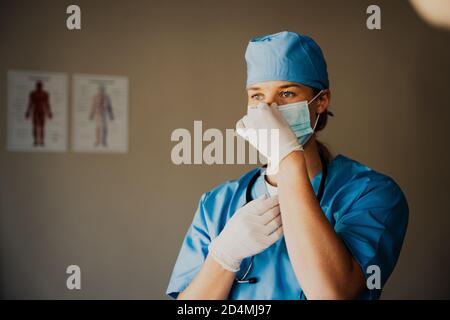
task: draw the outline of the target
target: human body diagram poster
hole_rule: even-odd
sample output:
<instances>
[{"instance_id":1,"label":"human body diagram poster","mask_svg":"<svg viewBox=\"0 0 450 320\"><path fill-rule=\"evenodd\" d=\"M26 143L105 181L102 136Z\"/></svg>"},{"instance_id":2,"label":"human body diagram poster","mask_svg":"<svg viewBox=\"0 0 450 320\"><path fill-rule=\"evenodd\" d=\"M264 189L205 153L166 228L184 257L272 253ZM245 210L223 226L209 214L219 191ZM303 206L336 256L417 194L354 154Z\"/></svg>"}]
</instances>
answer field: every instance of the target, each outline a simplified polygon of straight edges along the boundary
<instances>
[{"instance_id":1,"label":"human body diagram poster","mask_svg":"<svg viewBox=\"0 0 450 320\"><path fill-rule=\"evenodd\" d=\"M72 114L72 149L76 152L111 152L126 153L128 149L128 78L124 77L111 76L74 74L72 81L73 89L72 93L73 97Z\"/></svg>"},{"instance_id":2,"label":"human body diagram poster","mask_svg":"<svg viewBox=\"0 0 450 320\"><path fill-rule=\"evenodd\" d=\"M18 71L12 70L8 72L7 110L7 149L10 151L27 151L64 152L67 148L67 117L68 113L67 80L67 75L63 73L28 71Z\"/></svg>"}]
</instances>

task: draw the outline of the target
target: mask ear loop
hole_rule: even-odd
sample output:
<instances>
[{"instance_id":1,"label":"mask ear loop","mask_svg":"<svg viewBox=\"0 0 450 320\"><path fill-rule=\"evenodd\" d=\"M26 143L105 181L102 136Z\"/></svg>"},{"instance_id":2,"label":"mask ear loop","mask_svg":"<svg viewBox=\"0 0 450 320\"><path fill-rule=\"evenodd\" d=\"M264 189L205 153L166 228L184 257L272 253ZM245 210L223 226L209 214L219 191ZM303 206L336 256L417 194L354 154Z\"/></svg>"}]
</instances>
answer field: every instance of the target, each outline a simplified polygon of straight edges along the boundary
<instances>
[{"instance_id":1,"label":"mask ear loop","mask_svg":"<svg viewBox=\"0 0 450 320\"><path fill-rule=\"evenodd\" d=\"M308 105L312 103L317 97L319 97L324 90L320 90L316 95L316 96L311 99L308 103ZM313 129L313 132L315 132L316 127L318 123L319 118L321 114L319 113L318 112L316 118L315 123L312 129Z\"/></svg>"},{"instance_id":2,"label":"mask ear loop","mask_svg":"<svg viewBox=\"0 0 450 320\"><path fill-rule=\"evenodd\" d=\"M321 113L318 113L316 117L315 123L312 129L313 130L313 134L312 132L307 139L303 144L302 146L304 147L309 142L310 138L314 135L316 127L317 127L318 121L320 117ZM319 93L308 102L308 105L314 101L323 91L324 90L320 90Z\"/></svg>"},{"instance_id":3,"label":"mask ear loop","mask_svg":"<svg viewBox=\"0 0 450 320\"><path fill-rule=\"evenodd\" d=\"M310 141L311 137L315 134L315 130L318 122L318 120L321 114L319 113L316 118L316 119L313 129L312 127L313 132L310 134L306 140L302 145L302 147L305 147L308 142Z\"/></svg>"},{"instance_id":4,"label":"mask ear loop","mask_svg":"<svg viewBox=\"0 0 450 320\"><path fill-rule=\"evenodd\" d=\"M324 90L321 90L315 97L308 102L308 105L314 101ZM334 116L334 113L328 110L326 111L329 116Z\"/></svg>"},{"instance_id":5,"label":"mask ear loop","mask_svg":"<svg viewBox=\"0 0 450 320\"><path fill-rule=\"evenodd\" d=\"M308 103L308 105L312 103L315 99L321 95L321 92L322 94L324 90L320 90L316 95L316 96L313 97Z\"/></svg>"},{"instance_id":6,"label":"mask ear loop","mask_svg":"<svg viewBox=\"0 0 450 320\"><path fill-rule=\"evenodd\" d=\"M318 113L316 117L316 120L314 125L312 129L313 129L313 132L315 132L316 127L318 123L318 121L320 117L321 113Z\"/></svg>"}]
</instances>

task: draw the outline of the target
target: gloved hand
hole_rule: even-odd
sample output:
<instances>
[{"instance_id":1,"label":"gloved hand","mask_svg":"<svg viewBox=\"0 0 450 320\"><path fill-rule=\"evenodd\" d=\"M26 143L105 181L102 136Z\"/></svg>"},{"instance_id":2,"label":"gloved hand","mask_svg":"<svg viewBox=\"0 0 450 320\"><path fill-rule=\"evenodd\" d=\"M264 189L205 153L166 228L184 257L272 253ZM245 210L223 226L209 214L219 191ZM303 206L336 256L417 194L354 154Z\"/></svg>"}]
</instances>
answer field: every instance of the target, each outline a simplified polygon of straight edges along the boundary
<instances>
[{"instance_id":1,"label":"gloved hand","mask_svg":"<svg viewBox=\"0 0 450 320\"><path fill-rule=\"evenodd\" d=\"M298 143L297 137L290 127L288 123L279 110L275 107L270 107L265 103L261 102L255 107L249 107L247 114L240 120L236 123L236 132L245 139L262 154L268 159L269 163L268 173L275 173L270 171L277 170L278 166L282 159L292 152L298 150L303 150L302 146ZM272 134L278 130L279 139L273 139ZM260 129L262 129L267 129L267 134Z\"/></svg>"},{"instance_id":2,"label":"gloved hand","mask_svg":"<svg viewBox=\"0 0 450 320\"><path fill-rule=\"evenodd\" d=\"M209 254L224 268L230 271L235 272L239 270L241 263L243 259L257 254L263 251L277 241L283 234L278 197L271 197L269 198L265 195L250 202L236 211L234 215L230 218L221 232L209 245Z\"/></svg>"}]
</instances>

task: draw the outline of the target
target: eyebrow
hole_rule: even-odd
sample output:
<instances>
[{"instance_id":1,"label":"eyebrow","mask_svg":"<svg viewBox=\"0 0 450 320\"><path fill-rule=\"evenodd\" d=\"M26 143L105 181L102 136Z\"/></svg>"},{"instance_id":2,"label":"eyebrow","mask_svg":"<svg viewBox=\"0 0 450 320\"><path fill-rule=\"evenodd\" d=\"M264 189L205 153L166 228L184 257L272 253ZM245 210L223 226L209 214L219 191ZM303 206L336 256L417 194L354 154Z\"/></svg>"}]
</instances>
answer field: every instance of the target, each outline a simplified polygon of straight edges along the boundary
<instances>
[{"instance_id":1,"label":"eyebrow","mask_svg":"<svg viewBox=\"0 0 450 320\"><path fill-rule=\"evenodd\" d=\"M287 84L279 86L278 89L283 89L291 87L294 87L301 88L301 86L297 84L291 83L293 84ZM251 87L247 89L250 90L254 90L254 91L262 89L259 87Z\"/></svg>"},{"instance_id":2,"label":"eyebrow","mask_svg":"<svg viewBox=\"0 0 450 320\"><path fill-rule=\"evenodd\" d=\"M300 85L296 84L285 84L287 85L283 85L279 87L278 88L282 89L292 87L302 88Z\"/></svg>"}]
</instances>

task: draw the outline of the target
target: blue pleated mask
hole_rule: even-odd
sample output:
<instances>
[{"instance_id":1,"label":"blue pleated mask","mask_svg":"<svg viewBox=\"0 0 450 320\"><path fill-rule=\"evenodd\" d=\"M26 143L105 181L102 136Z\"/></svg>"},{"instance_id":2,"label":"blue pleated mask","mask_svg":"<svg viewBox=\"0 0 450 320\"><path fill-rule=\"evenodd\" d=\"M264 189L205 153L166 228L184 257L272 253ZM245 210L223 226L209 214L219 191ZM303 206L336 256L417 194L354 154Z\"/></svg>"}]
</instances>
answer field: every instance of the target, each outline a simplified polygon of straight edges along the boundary
<instances>
[{"instance_id":1,"label":"blue pleated mask","mask_svg":"<svg viewBox=\"0 0 450 320\"><path fill-rule=\"evenodd\" d=\"M309 140L315 131L318 121L320 114L317 115L314 126L312 128L310 121L309 105L316 99L320 96L323 91L322 89L315 97L308 102L306 100L279 106L276 106L276 104L272 104L272 107L276 107L281 113L288 123L290 127L296 135L300 145L305 145Z\"/></svg>"}]
</instances>

